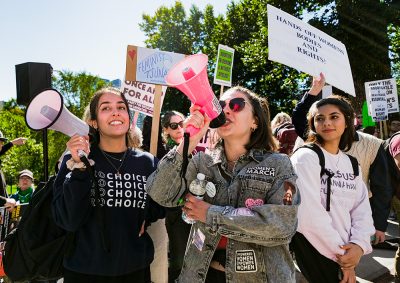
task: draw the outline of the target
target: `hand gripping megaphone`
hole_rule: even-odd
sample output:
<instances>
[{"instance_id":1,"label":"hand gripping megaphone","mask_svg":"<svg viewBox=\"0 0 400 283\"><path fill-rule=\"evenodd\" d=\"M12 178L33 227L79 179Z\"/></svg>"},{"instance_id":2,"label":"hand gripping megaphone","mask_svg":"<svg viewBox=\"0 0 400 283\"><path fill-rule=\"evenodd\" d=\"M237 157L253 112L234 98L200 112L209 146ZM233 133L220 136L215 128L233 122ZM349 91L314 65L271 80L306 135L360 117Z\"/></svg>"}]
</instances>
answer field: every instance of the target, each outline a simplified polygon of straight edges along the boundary
<instances>
[{"instance_id":1,"label":"hand gripping megaphone","mask_svg":"<svg viewBox=\"0 0 400 283\"><path fill-rule=\"evenodd\" d=\"M210 127L215 128L222 126L226 121L224 113L219 103L212 90L208 80L207 72L208 56L204 54L196 54L187 57L179 62L170 69L166 77L167 84L178 89L188 97L192 103L201 107L201 112L207 114L211 120ZM188 125L186 130L192 136L200 130L192 125Z\"/></svg>"},{"instance_id":2,"label":"hand gripping megaphone","mask_svg":"<svg viewBox=\"0 0 400 283\"><path fill-rule=\"evenodd\" d=\"M70 112L64 105L62 96L56 89L46 89L33 98L28 106L25 115L25 120L28 127L33 130L50 129L61 132L70 137L75 134L82 135L88 135L89 131L89 125ZM80 150L79 155L82 156L87 156L84 152Z\"/></svg>"}]
</instances>

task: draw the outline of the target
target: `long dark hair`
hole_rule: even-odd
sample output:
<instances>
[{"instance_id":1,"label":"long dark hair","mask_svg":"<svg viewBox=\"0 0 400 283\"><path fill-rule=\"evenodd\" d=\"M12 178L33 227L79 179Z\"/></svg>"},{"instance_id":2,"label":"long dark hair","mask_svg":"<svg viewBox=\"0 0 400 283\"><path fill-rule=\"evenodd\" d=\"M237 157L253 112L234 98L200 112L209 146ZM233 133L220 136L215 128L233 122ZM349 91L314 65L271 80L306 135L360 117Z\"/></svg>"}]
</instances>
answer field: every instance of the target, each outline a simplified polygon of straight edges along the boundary
<instances>
[{"instance_id":1,"label":"long dark hair","mask_svg":"<svg viewBox=\"0 0 400 283\"><path fill-rule=\"evenodd\" d=\"M181 113L177 111L174 110L170 111L169 111L164 114L161 120L162 129L169 127L169 125L170 121L173 116L179 116L183 119L181 120L185 120L185 116ZM163 129L162 138L164 142L167 143L168 141L169 135L166 134Z\"/></svg>"},{"instance_id":2,"label":"long dark hair","mask_svg":"<svg viewBox=\"0 0 400 283\"><path fill-rule=\"evenodd\" d=\"M325 105L332 105L337 106L344 116L345 120L346 127L341 137L339 144L339 149L344 151L348 151L354 141L355 134L354 123L354 111L349 101L345 98L341 96L337 95L332 95L314 103L311 107L307 115L309 131L308 135L307 142L318 143L322 145L325 143L323 139L318 133L317 135L314 122L314 118L317 112L317 109Z\"/></svg>"},{"instance_id":3,"label":"long dark hair","mask_svg":"<svg viewBox=\"0 0 400 283\"><path fill-rule=\"evenodd\" d=\"M132 122L129 113L129 106L127 100L119 89L112 87L105 87L95 92L89 104L89 120L93 121L97 121L97 118L99 102L100 98L105 94L109 93L114 94L121 97L126 107L129 117L129 124ZM91 144L96 146L99 144L100 140L100 134L98 129L94 129L92 126L90 129L91 140ZM130 125L126 134L126 145L129 146L129 141L131 138L129 132Z\"/></svg>"},{"instance_id":4,"label":"long dark hair","mask_svg":"<svg viewBox=\"0 0 400 283\"><path fill-rule=\"evenodd\" d=\"M245 95L250 102L252 106L253 110L253 114L256 120L257 127L251 134L249 143L245 145L246 150L254 149L252 148L270 151L277 151L278 147L276 141L273 136L271 128L270 116L269 105L267 99L260 96L248 89L240 86L236 86L229 89L223 94L239 92Z\"/></svg>"}]
</instances>

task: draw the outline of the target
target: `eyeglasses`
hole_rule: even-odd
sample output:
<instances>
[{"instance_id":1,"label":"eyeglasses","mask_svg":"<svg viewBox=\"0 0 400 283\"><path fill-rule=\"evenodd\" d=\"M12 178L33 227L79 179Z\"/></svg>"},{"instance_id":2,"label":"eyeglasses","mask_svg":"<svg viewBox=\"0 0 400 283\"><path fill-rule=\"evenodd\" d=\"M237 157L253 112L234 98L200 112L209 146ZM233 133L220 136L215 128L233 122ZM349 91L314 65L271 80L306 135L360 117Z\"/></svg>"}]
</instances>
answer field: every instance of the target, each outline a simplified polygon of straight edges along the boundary
<instances>
[{"instance_id":1,"label":"eyeglasses","mask_svg":"<svg viewBox=\"0 0 400 283\"><path fill-rule=\"evenodd\" d=\"M178 126L182 128L183 128L183 121L181 121L177 123L175 122L169 123L169 125L168 125L172 130L176 130L178 127Z\"/></svg>"},{"instance_id":2,"label":"eyeglasses","mask_svg":"<svg viewBox=\"0 0 400 283\"><path fill-rule=\"evenodd\" d=\"M245 106L246 101L245 100L245 99L241 97L237 97L230 100L228 106L229 104L229 108L234 112L239 112L243 110ZM226 105L226 101L221 101L223 100L219 101L221 108L224 109Z\"/></svg>"}]
</instances>

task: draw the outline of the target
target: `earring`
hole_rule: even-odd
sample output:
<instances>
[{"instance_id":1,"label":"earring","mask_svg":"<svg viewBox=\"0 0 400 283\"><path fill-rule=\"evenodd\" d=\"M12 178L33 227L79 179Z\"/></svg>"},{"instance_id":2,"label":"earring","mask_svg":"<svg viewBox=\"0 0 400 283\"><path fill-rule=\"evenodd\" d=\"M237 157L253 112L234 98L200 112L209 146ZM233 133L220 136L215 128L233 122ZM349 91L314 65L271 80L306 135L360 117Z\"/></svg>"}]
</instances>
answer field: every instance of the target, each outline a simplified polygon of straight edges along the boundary
<instances>
[{"instance_id":1,"label":"earring","mask_svg":"<svg viewBox=\"0 0 400 283\"><path fill-rule=\"evenodd\" d=\"M255 132L256 128L251 128L251 132Z\"/></svg>"}]
</instances>

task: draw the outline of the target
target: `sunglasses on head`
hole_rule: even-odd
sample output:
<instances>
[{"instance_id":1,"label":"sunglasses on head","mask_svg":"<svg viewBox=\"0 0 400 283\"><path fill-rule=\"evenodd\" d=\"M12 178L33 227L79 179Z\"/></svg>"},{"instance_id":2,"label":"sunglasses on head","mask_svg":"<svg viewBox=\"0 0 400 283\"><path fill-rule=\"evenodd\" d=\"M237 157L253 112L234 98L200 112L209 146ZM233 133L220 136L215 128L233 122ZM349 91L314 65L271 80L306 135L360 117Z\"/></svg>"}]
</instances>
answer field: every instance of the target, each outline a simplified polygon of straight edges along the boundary
<instances>
[{"instance_id":1,"label":"sunglasses on head","mask_svg":"<svg viewBox=\"0 0 400 283\"><path fill-rule=\"evenodd\" d=\"M228 106L229 104L229 108L234 112L239 112L243 110L246 102L244 98L238 97L230 100ZM222 109L224 109L226 105L226 101L224 101L220 100L219 102Z\"/></svg>"},{"instance_id":2,"label":"sunglasses on head","mask_svg":"<svg viewBox=\"0 0 400 283\"><path fill-rule=\"evenodd\" d=\"M175 122L169 123L169 125L168 125L172 130L176 130L178 127L178 126L182 128L183 128L183 121L181 121L177 123Z\"/></svg>"}]
</instances>

